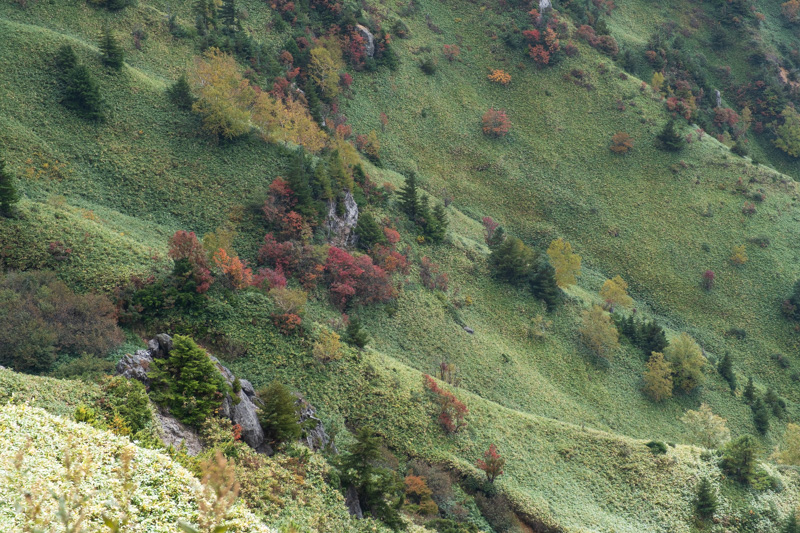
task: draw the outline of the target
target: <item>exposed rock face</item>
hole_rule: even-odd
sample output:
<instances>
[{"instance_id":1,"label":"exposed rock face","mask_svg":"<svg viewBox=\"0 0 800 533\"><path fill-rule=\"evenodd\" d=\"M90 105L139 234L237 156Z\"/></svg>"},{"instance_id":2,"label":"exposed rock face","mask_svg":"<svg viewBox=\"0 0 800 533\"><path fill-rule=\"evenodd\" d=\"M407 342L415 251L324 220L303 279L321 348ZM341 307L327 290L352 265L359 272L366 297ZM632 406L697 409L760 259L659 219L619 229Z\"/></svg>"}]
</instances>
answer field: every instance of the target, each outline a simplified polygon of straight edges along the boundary
<instances>
[{"instance_id":1,"label":"exposed rock face","mask_svg":"<svg viewBox=\"0 0 800 533\"><path fill-rule=\"evenodd\" d=\"M138 350L133 354L126 355L117 363L116 368L117 374L121 375L128 379L135 379L141 382L147 387L149 387L149 381L147 373L153 361L152 354L152 350Z\"/></svg>"},{"instance_id":2,"label":"exposed rock face","mask_svg":"<svg viewBox=\"0 0 800 533\"><path fill-rule=\"evenodd\" d=\"M258 420L257 405L259 401L252 385L248 380L240 380L241 390L237 393L238 403L234 402L231 397L226 396L223 402L221 413L225 417L230 418L233 423L241 426L242 440L252 448L261 453L271 454L273 450L266 441L264 432ZM211 358L230 387L232 388L236 379L233 373L215 357Z\"/></svg>"},{"instance_id":3,"label":"exposed rock face","mask_svg":"<svg viewBox=\"0 0 800 533\"><path fill-rule=\"evenodd\" d=\"M328 231L328 240L330 244L339 247L346 247L353 244L355 240L355 235L353 231L358 221L359 212L358 207L350 191L347 191L343 199L345 211L341 217L336 213L337 202L332 200L328 202L328 213L325 226Z\"/></svg>"},{"instance_id":4,"label":"exposed rock face","mask_svg":"<svg viewBox=\"0 0 800 533\"><path fill-rule=\"evenodd\" d=\"M374 57L375 49L375 40L373 35L368 28L360 24L356 24L356 28L365 40L365 51L366 55L370 58Z\"/></svg>"},{"instance_id":5,"label":"exposed rock face","mask_svg":"<svg viewBox=\"0 0 800 533\"><path fill-rule=\"evenodd\" d=\"M544 13L546 9L548 9L552 7L551 0L539 0L539 13Z\"/></svg>"},{"instance_id":6,"label":"exposed rock face","mask_svg":"<svg viewBox=\"0 0 800 533\"><path fill-rule=\"evenodd\" d=\"M313 451L319 451L331 446L333 452L338 453L335 446L332 442L330 437L327 433L321 420L316 415L316 409L300 395L296 393L297 400L295 404L297 406L300 417L300 421L301 425L306 426L306 421L311 420L315 421L316 425L311 429L306 430L304 439L307 446Z\"/></svg>"},{"instance_id":7,"label":"exposed rock face","mask_svg":"<svg viewBox=\"0 0 800 533\"><path fill-rule=\"evenodd\" d=\"M363 514L357 492L354 486L350 485L348 488L345 495L345 504L347 508L351 515L355 516L359 519L363 519Z\"/></svg>"},{"instance_id":8,"label":"exposed rock face","mask_svg":"<svg viewBox=\"0 0 800 533\"><path fill-rule=\"evenodd\" d=\"M721 94L719 90L715 90L716 103L716 107L722 107L722 105Z\"/></svg>"},{"instance_id":9,"label":"exposed rock face","mask_svg":"<svg viewBox=\"0 0 800 533\"><path fill-rule=\"evenodd\" d=\"M203 448L200 440L195 430L185 425L169 414L167 410L159 409L156 415L161 427L161 439L167 446L171 445L177 449L181 446L185 446L187 453L193 456L198 454Z\"/></svg>"}]
</instances>

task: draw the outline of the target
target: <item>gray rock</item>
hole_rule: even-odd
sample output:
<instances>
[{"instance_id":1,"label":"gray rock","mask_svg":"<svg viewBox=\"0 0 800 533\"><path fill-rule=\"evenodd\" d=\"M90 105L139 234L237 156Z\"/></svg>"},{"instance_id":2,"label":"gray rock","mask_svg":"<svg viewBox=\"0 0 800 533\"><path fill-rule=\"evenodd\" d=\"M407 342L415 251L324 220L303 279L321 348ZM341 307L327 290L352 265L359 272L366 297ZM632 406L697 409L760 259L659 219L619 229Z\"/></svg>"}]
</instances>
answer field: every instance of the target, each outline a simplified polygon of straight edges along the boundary
<instances>
[{"instance_id":1,"label":"gray rock","mask_svg":"<svg viewBox=\"0 0 800 533\"><path fill-rule=\"evenodd\" d=\"M721 94L719 90L715 90L716 103L716 107L718 107L718 108L722 106L722 103Z\"/></svg>"},{"instance_id":2,"label":"gray rock","mask_svg":"<svg viewBox=\"0 0 800 533\"><path fill-rule=\"evenodd\" d=\"M463 326L464 331L468 333L469 334L474 334L474 330L472 328L465 326Z\"/></svg>"},{"instance_id":3,"label":"gray rock","mask_svg":"<svg viewBox=\"0 0 800 533\"><path fill-rule=\"evenodd\" d=\"M271 453L271 448L266 441L265 435L258 419L258 407L256 403L255 391L248 380L240 380L242 388L236 395L238 402L237 404L231 397L226 395L220 413L241 427L242 440L255 450L262 453ZM236 378L233 373L216 358L211 355L212 359L229 386L233 387Z\"/></svg>"},{"instance_id":4,"label":"gray rock","mask_svg":"<svg viewBox=\"0 0 800 533\"><path fill-rule=\"evenodd\" d=\"M350 485L347 490L345 496L345 504L347 508L351 515L355 516L359 519L363 519L363 514L357 492L354 486Z\"/></svg>"},{"instance_id":5,"label":"gray rock","mask_svg":"<svg viewBox=\"0 0 800 533\"><path fill-rule=\"evenodd\" d=\"M135 379L141 382L146 386L149 386L149 381L147 373L153 361L150 350L139 350L132 354L125 355L117 364L116 369L117 374L121 375L128 379Z\"/></svg>"},{"instance_id":6,"label":"gray rock","mask_svg":"<svg viewBox=\"0 0 800 533\"><path fill-rule=\"evenodd\" d=\"M539 12L540 14L544 14L545 10L549 9L552 7L551 0L539 0Z\"/></svg>"},{"instance_id":7,"label":"gray rock","mask_svg":"<svg viewBox=\"0 0 800 533\"><path fill-rule=\"evenodd\" d=\"M188 454L193 456L198 454L203 448L202 444L195 430L185 425L175 418L165 409L159 409L156 415L161 427L161 439L167 446L171 445L177 449L184 445Z\"/></svg>"},{"instance_id":8,"label":"gray rock","mask_svg":"<svg viewBox=\"0 0 800 533\"><path fill-rule=\"evenodd\" d=\"M343 198L344 202L345 212L341 217L337 215L336 208L337 202L333 200L328 202L328 214L325 222L325 226L327 230L327 238L329 243L338 247L346 247L355 243L355 235L353 231L358 221L359 214L358 207L352 195L348 190Z\"/></svg>"},{"instance_id":9,"label":"gray rock","mask_svg":"<svg viewBox=\"0 0 800 533\"><path fill-rule=\"evenodd\" d=\"M297 399L295 403L299 413L299 418L301 425L307 427L306 423L309 419L317 423L312 429L307 429L305 433L304 442L312 451L318 451L330 447L333 453L338 453L335 446L326 431L322 422L316 415L316 409L299 394L295 393Z\"/></svg>"},{"instance_id":10,"label":"gray rock","mask_svg":"<svg viewBox=\"0 0 800 533\"><path fill-rule=\"evenodd\" d=\"M371 58L374 57L375 49L375 40L373 35L368 28L360 24L356 24L356 28L365 40L365 52L367 56Z\"/></svg>"},{"instance_id":11,"label":"gray rock","mask_svg":"<svg viewBox=\"0 0 800 533\"><path fill-rule=\"evenodd\" d=\"M162 333L157 335L147 343L148 348L153 358L166 358L173 346L172 338L167 334Z\"/></svg>"}]
</instances>

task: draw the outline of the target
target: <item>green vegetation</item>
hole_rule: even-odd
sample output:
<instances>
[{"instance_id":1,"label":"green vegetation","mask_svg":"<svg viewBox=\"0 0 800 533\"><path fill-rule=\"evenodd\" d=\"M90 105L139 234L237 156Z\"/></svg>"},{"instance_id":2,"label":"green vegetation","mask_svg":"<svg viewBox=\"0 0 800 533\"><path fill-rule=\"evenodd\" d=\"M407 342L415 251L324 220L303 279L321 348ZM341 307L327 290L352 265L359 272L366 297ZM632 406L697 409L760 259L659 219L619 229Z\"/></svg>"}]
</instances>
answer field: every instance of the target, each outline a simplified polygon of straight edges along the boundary
<instances>
[{"instance_id":1,"label":"green vegetation","mask_svg":"<svg viewBox=\"0 0 800 533\"><path fill-rule=\"evenodd\" d=\"M225 389L222 377L206 352L196 344L192 338L176 334L174 338L174 346L165 359L153 360L149 374L151 385L150 395L153 401L169 408L171 413L180 420L191 425L199 425L211 415L213 411L221 405L223 393Z\"/></svg>"},{"instance_id":2,"label":"green vegetation","mask_svg":"<svg viewBox=\"0 0 800 533\"><path fill-rule=\"evenodd\" d=\"M272 444L279 444L284 442L297 440L301 434L301 428L295 404L296 399L287 387L274 380L269 386L262 390L258 391L258 396L262 402L259 412L259 421L267 437Z\"/></svg>"}]
</instances>

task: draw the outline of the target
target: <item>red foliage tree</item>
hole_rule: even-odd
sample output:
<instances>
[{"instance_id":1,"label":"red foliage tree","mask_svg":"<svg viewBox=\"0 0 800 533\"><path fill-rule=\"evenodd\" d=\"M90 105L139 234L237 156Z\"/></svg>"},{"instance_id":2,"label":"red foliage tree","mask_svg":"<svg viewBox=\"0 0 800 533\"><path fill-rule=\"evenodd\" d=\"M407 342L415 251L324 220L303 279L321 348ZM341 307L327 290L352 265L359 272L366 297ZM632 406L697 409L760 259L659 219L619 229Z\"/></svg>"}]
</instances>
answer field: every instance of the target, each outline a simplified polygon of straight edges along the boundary
<instances>
[{"instance_id":1,"label":"red foliage tree","mask_svg":"<svg viewBox=\"0 0 800 533\"><path fill-rule=\"evenodd\" d=\"M236 256L230 256L224 249L220 248L215 253L213 258L216 265L226 277L230 285L235 289L240 290L250 286L253 281L253 277L252 270Z\"/></svg>"},{"instance_id":2,"label":"red foliage tree","mask_svg":"<svg viewBox=\"0 0 800 533\"><path fill-rule=\"evenodd\" d=\"M459 46L455 45L443 45L443 53L445 57L448 61L454 61L458 59L460 54L460 50Z\"/></svg>"},{"instance_id":3,"label":"red foliage tree","mask_svg":"<svg viewBox=\"0 0 800 533\"><path fill-rule=\"evenodd\" d=\"M510 130L511 124L504 110L500 110L492 108L486 111L482 118L484 134L496 137L504 137Z\"/></svg>"},{"instance_id":4,"label":"red foliage tree","mask_svg":"<svg viewBox=\"0 0 800 533\"><path fill-rule=\"evenodd\" d=\"M485 241L488 246L493 240L495 232L500 225L490 217L487 216L482 218L482 222L484 227L485 235Z\"/></svg>"},{"instance_id":5,"label":"red foliage tree","mask_svg":"<svg viewBox=\"0 0 800 533\"><path fill-rule=\"evenodd\" d=\"M262 268L254 275L252 285L268 290L274 288L282 288L287 286L287 280L282 272L268 268Z\"/></svg>"},{"instance_id":6,"label":"red foliage tree","mask_svg":"<svg viewBox=\"0 0 800 533\"><path fill-rule=\"evenodd\" d=\"M453 393L441 388L431 376L426 374L423 378L426 388L436 396L439 411L438 420L447 433L454 433L467 428L466 416L469 414L466 405L459 401Z\"/></svg>"},{"instance_id":7,"label":"red foliage tree","mask_svg":"<svg viewBox=\"0 0 800 533\"><path fill-rule=\"evenodd\" d=\"M196 292L203 293L208 290L213 282L213 278L210 270L206 253L194 232L187 232L183 230L179 230L170 238L169 245L169 257L175 261L186 260L192 269L192 275L196 285Z\"/></svg>"},{"instance_id":8,"label":"red foliage tree","mask_svg":"<svg viewBox=\"0 0 800 533\"><path fill-rule=\"evenodd\" d=\"M356 296L360 303L365 304L389 301L394 295L394 291L391 285L386 271L374 264L370 256L361 256L357 259L342 249L335 247L329 247L328 256L325 266L325 270L328 280L332 303L341 310L345 309Z\"/></svg>"},{"instance_id":9,"label":"red foliage tree","mask_svg":"<svg viewBox=\"0 0 800 533\"><path fill-rule=\"evenodd\" d=\"M449 278L447 274L440 271L440 267L426 256L421 259L419 271L421 280L424 286L430 290L439 290L446 292L448 288Z\"/></svg>"},{"instance_id":10,"label":"red foliage tree","mask_svg":"<svg viewBox=\"0 0 800 533\"><path fill-rule=\"evenodd\" d=\"M482 470L486 473L489 483L493 483L498 476L503 475L503 467L505 463L505 459L501 457L496 448L495 444L491 444L489 449L484 454L484 460L479 459L476 464L478 468Z\"/></svg>"}]
</instances>

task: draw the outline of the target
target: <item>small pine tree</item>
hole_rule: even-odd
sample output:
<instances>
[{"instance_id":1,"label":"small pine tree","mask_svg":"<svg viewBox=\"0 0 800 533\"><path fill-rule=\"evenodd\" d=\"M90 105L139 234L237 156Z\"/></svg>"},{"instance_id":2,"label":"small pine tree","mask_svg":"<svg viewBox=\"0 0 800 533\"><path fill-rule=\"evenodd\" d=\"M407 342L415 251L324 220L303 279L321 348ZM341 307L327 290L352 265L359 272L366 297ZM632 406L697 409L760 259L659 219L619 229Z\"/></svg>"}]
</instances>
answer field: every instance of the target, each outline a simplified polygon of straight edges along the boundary
<instances>
[{"instance_id":1,"label":"small pine tree","mask_svg":"<svg viewBox=\"0 0 800 533\"><path fill-rule=\"evenodd\" d=\"M153 361L149 375L151 382L151 398L156 402L168 407L173 415L186 424L197 426L204 422L221 403L222 393L225 387L222 376L206 352L188 336L176 335L173 339L173 347L166 359L157 359Z\"/></svg>"},{"instance_id":2,"label":"small pine tree","mask_svg":"<svg viewBox=\"0 0 800 533\"><path fill-rule=\"evenodd\" d=\"M667 151L677 152L683 149L685 144L685 140L679 132L677 131L674 120L670 120L657 136L658 141L661 148Z\"/></svg>"},{"instance_id":3,"label":"small pine tree","mask_svg":"<svg viewBox=\"0 0 800 533\"><path fill-rule=\"evenodd\" d=\"M358 236L357 244L359 248L366 251L376 244L382 244L386 243L386 238L381 227L370 212L363 212L359 216L355 231Z\"/></svg>"},{"instance_id":4,"label":"small pine tree","mask_svg":"<svg viewBox=\"0 0 800 533\"><path fill-rule=\"evenodd\" d=\"M236 11L235 0L223 0L219 13L219 17L223 27L224 32L230 35L234 34L238 29L238 23L236 15Z\"/></svg>"},{"instance_id":5,"label":"small pine tree","mask_svg":"<svg viewBox=\"0 0 800 533\"><path fill-rule=\"evenodd\" d=\"M75 67L79 62L72 46L67 44L60 47L57 52L55 58L55 65L60 70L61 76L60 75L62 81L66 81L65 74Z\"/></svg>"},{"instance_id":6,"label":"small pine tree","mask_svg":"<svg viewBox=\"0 0 800 533\"><path fill-rule=\"evenodd\" d=\"M698 484L697 495L694 506L696 514L700 519L705 520L712 518L717 509L718 503L711 484L707 478L703 478Z\"/></svg>"},{"instance_id":7,"label":"small pine tree","mask_svg":"<svg viewBox=\"0 0 800 533\"><path fill-rule=\"evenodd\" d=\"M781 533L800 533L800 526L798 523L795 511L790 511L789 517L781 530Z\"/></svg>"},{"instance_id":8,"label":"small pine tree","mask_svg":"<svg viewBox=\"0 0 800 533\"><path fill-rule=\"evenodd\" d=\"M724 471L739 481L747 484L751 483L755 476L757 469L757 463L759 456L758 440L752 435L744 435L732 441L725 446L722 460L720 465Z\"/></svg>"},{"instance_id":9,"label":"small pine tree","mask_svg":"<svg viewBox=\"0 0 800 533\"><path fill-rule=\"evenodd\" d=\"M555 308L561 300L562 292L558 286L555 277L555 269L547 261L541 261L534 272L529 279L530 289L533 295L544 302L549 310Z\"/></svg>"},{"instance_id":10,"label":"small pine tree","mask_svg":"<svg viewBox=\"0 0 800 533\"><path fill-rule=\"evenodd\" d=\"M513 283L519 283L526 279L529 275L536 261L536 253L519 239L513 236L509 236L491 252L489 260L490 265L495 275L500 278Z\"/></svg>"},{"instance_id":11,"label":"small pine tree","mask_svg":"<svg viewBox=\"0 0 800 533\"><path fill-rule=\"evenodd\" d=\"M769 411L761 398L756 398L752 405L753 418L754 424L758 432L764 435L769 431Z\"/></svg>"},{"instance_id":12,"label":"small pine tree","mask_svg":"<svg viewBox=\"0 0 800 533\"><path fill-rule=\"evenodd\" d=\"M177 81L167 89L167 95L170 101L179 108L185 110L191 110L195 100L191 92L191 88L185 73L182 73Z\"/></svg>"},{"instance_id":13,"label":"small pine tree","mask_svg":"<svg viewBox=\"0 0 800 533\"><path fill-rule=\"evenodd\" d=\"M294 210L305 216L313 216L315 212L311 188L309 184L309 180L304 152L299 149L292 161L287 178L288 183L294 195L296 202Z\"/></svg>"},{"instance_id":14,"label":"small pine tree","mask_svg":"<svg viewBox=\"0 0 800 533\"><path fill-rule=\"evenodd\" d=\"M736 391L737 384L735 374L733 370L732 363L732 359L729 352L726 352L719 364L718 370L720 374L728 383L732 391Z\"/></svg>"},{"instance_id":15,"label":"small pine tree","mask_svg":"<svg viewBox=\"0 0 800 533\"><path fill-rule=\"evenodd\" d=\"M124 63L124 51L112 34L110 28L107 26L103 26L99 47L101 54L102 61L104 65L115 70L120 70Z\"/></svg>"},{"instance_id":16,"label":"small pine tree","mask_svg":"<svg viewBox=\"0 0 800 533\"><path fill-rule=\"evenodd\" d=\"M444 206L441 204L436 204L433 210L431 219L432 225L429 232L431 240L436 243L442 242L446 235L449 224Z\"/></svg>"},{"instance_id":17,"label":"small pine tree","mask_svg":"<svg viewBox=\"0 0 800 533\"><path fill-rule=\"evenodd\" d=\"M102 121L104 117L103 109L104 105L98 84L85 65L79 64L65 73L65 84L64 97L61 102L66 107L77 112L85 118L96 121Z\"/></svg>"},{"instance_id":18,"label":"small pine tree","mask_svg":"<svg viewBox=\"0 0 800 533\"><path fill-rule=\"evenodd\" d=\"M412 172L405 180L405 183L403 187L398 193L398 203L402 211L410 218L415 221L418 216L420 211L420 201L417 189L417 181L416 174Z\"/></svg>"},{"instance_id":19,"label":"small pine tree","mask_svg":"<svg viewBox=\"0 0 800 533\"><path fill-rule=\"evenodd\" d=\"M753 402L756 396L756 392L752 377L749 377L747 383L743 392L743 398L749 403Z\"/></svg>"},{"instance_id":20,"label":"small pine tree","mask_svg":"<svg viewBox=\"0 0 800 533\"><path fill-rule=\"evenodd\" d=\"M324 200L329 200L333 198L333 191L328 171L327 164L322 160L317 163L317 164L314 170L314 177L311 183L313 192L315 197Z\"/></svg>"},{"instance_id":21,"label":"small pine tree","mask_svg":"<svg viewBox=\"0 0 800 533\"><path fill-rule=\"evenodd\" d=\"M786 415L786 401L780 398L774 389L769 388L764 397L764 403L772 412L772 413L776 418L781 419Z\"/></svg>"},{"instance_id":22,"label":"small pine tree","mask_svg":"<svg viewBox=\"0 0 800 533\"><path fill-rule=\"evenodd\" d=\"M267 388L259 390L257 394L263 404L258 411L258 418L266 436L272 444L276 444L299 439L302 433L295 404L296 400L288 388L274 380Z\"/></svg>"},{"instance_id":23,"label":"small pine tree","mask_svg":"<svg viewBox=\"0 0 800 533\"><path fill-rule=\"evenodd\" d=\"M369 334L361 326L360 321L356 318L351 318L346 330L345 337L346 342L361 349L362 349L371 341Z\"/></svg>"},{"instance_id":24,"label":"small pine tree","mask_svg":"<svg viewBox=\"0 0 800 533\"><path fill-rule=\"evenodd\" d=\"M647 321L636 324L635 328L635 332L632 339L633 343L638 347L646 354L650 354L654 352L662 352L669 344L667 341L663 328L654 321ZM632 315L629 319L633 320Z\"/></svg>"},{"instance_id":25,"label":"small pine tree","mask_svg":"<svg viewBox=\"0 0 800 533\"><path fill-rule=\"evenodd\" d=\"M19 201L19 194L16 188L14 176L5 166L6 164L4 159L0 157L0 216L7 217L12 214L13 206Z\"/></svg>"}]
</instances>

